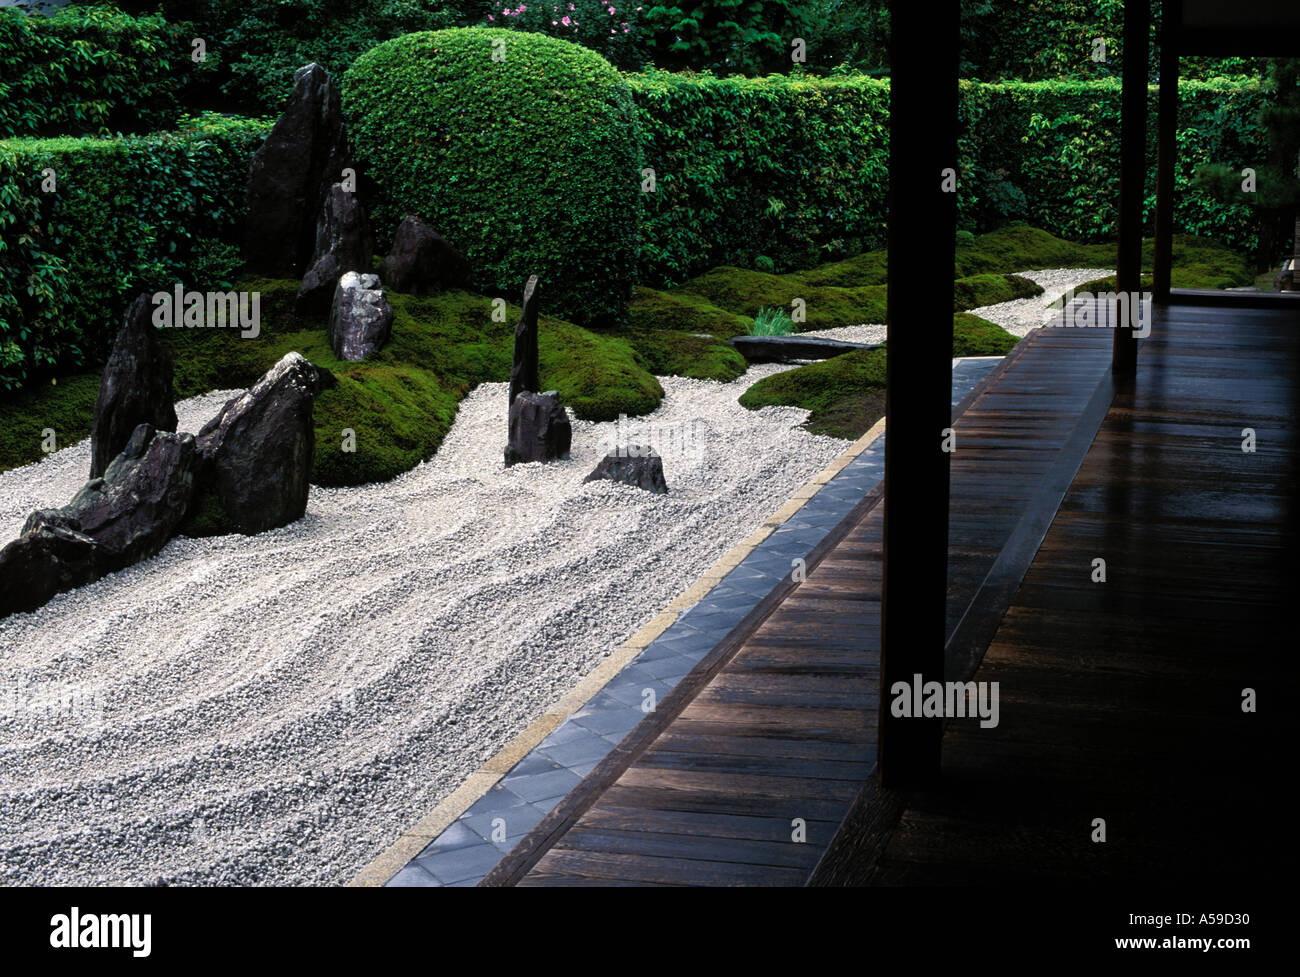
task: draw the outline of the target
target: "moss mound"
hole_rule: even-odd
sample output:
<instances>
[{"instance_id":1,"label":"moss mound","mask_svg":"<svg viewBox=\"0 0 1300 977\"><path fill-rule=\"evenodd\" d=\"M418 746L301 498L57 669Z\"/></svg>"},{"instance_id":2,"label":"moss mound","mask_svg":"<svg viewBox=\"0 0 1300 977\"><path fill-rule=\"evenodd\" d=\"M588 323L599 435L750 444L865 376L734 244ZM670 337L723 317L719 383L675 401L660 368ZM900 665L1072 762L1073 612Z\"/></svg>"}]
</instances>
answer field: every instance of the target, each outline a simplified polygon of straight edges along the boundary
<instances>
[{"instance_id":1,"label":"moss mound","mask_svg":"<svg viewBox=\"0 0 1300 977\"><path fill-rule=\"evenodd\" d=\"M767 377L754 384L739 399L740 404L749 409L780 405L801 407L812 412L805 426L810 431L831 436L854 439L866 432L883 414L886 358L884 349L852 352Z\"/></svg>"},{"instance_id":2,"label":"moss mound","mask_svg":"<svg viewBox=\"0 0 1300 977\"><path fill-rule=\"evenodd\" d=\"M826 360L808 364L762 379L749 388L739 399L741 405L751 409L777 405L801 407L812 412L805 426L810 432L854 440L867 431L884 413L886 349L852 352ZM954 317L953 356L1005 355L1019 340L996 324L967 313L956 313Z\"/></svg>"}]
</instances>

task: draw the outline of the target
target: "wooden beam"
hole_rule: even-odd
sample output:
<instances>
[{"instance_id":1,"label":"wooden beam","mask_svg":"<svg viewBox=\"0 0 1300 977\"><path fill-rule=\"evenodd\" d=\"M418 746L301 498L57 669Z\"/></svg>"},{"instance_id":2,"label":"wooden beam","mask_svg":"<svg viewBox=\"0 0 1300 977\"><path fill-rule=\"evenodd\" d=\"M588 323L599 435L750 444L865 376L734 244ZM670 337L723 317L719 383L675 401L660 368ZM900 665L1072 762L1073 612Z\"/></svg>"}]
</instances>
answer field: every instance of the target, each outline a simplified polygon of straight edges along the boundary
<instances>
[{"instance_id":1,"label":"wooden beam","mask_svg":"<svg viewBox=\"0 0 1300 977\"><path fill-rule=\"evenodd\" d=\"M892 3L889 259L888 272L886 429L884 495L882 622L882 673L878 777L886 787L920 786L938 779L943 720L893 717L890 691L896 682L943 681L949 493L949 454L944 449L945 432L951 425L951 367L956 208L958 73L960 13L958 0L921 4L906 0Z\"/></svg>"},{"instance_id":2,"label":"wooden beam","mask_svg":"<svg viewBox=\"0 0 1300 977\"><path fill-rule=\"evenodd\" d=\"M1150 25L1150 0L1124 0L1120 149L1119 238L1117 265L1117 299L1112 322L1114 326L1113 371L1117 376L1132 376L1136 370L1137 337L1129 322L1136 319L1135 305L1140 310L1141 276L1142 213L1145 176L1145 155L1148 41Z\"/></svg>"},{"instance_id":3,"label":"wooden beam","mask_svg":"<svg viewBox=\"0 0 1300 977\"><path fill-rule=\"evenodd\" d=\"M1177 154L1177 129L1179 62L1175 38L1181 13L1181 3L1176 0L1168 0L1163 4L1160 40L1157 122L1157 157L1153 302L1161 305L1168 304L1171 282L1172 246L1175 170Z\"/></svg>"}]
</instances>

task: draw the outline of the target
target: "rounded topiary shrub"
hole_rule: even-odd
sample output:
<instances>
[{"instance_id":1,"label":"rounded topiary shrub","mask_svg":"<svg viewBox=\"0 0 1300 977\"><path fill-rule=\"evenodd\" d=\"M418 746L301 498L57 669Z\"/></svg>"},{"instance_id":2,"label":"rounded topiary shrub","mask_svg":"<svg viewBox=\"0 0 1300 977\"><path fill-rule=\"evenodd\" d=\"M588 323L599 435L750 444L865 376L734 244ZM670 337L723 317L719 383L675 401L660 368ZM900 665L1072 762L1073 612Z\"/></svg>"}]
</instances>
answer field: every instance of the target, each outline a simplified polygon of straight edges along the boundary
<instances>
[{"instance_id":1,"label":"rounded topiary shrub","mask_svg":"<svg viewBox=\"0 0 1300 977\"><path fill-rule=\"evenodd\" d=\"M343 105L359 162L380 187L371 213L383 245L404 215L421 216L470 259L478 288L517 300L530 273L540 275L545 313L583 323L607 324L620 320L633 283L637 253L640 185L639 154L630 93L618 71L597 54L567 42L542 35L487 28L472 28L415 33L380 44L361 57L343 78Z\"/></svg>"}]
</instances>

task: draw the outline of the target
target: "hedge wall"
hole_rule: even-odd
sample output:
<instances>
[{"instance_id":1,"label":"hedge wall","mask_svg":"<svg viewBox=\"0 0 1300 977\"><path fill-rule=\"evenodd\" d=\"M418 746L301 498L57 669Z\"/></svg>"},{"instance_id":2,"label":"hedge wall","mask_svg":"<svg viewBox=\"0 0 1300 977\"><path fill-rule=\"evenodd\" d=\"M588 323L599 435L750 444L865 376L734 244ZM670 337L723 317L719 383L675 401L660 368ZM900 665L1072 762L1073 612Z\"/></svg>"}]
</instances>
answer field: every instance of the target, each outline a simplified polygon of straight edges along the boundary
<instances>
[{"instance_id":1,"label":"hedge wall","mask_svg":"<svg viewBox=\"0 0 1300 977\"><path fill-rule=\"evenodd\" d=\"M962 84L961 114L965 133L960 142L961 173L960 218L963 226L979 232L1017 218L1071 240L1094 242L1113 238L1117 232L1120 82L1108 79L1094 82L1058 82ZM1245 254L1255 250L1259 217L1243 193L1242 203L1226 204L1192 185L1195 168L1214 161L1238 168L1266 164L1265 132L1256 120L1267 95L1258 83L1219 80L1181 82L1175 200L1175 225L1182 231L1216 239ZM1149 223L1154 211L1155 124L1148 126L1148 161L1145 216ZM1156 115L1156 91L1152 88L1148 108L1152 121Z\"/></svg>"},{"instance_id":2,"label":"hedge wall","mask_svg":"<svg viewBox=\"0 0 1300 977\"><path fill-rule=\"evenodd\" d=\"M824 79L771 76L757 80L654 72L628 76L635 96L643 142L643 165L655 169L656 190L645 194L640 251L642 278L652 283L677 282L715 265L753 266L756 256L770 257L780 271L883 245L887 175L888 83L860 76Z\"/></svg>"},{"instance_id":3,"label":"hedge wall","mask_svg":"<svg viewBox=\"0 0 1300 977\"><path fill-rule=\"evenodd\" d=\"M636 276L639 206L639 150L631 98L622 75L595 52L544 35L478 28L412 34L380 45L361 57L344 76L343 103L358 162L383 190L371 213L381 248L405 214L423 216L469 258L479 289L515 298L530 274L538 274L545 288L544 308L550 313L580 324L619 321Z\"/></svg>"},{"instance_id":4,"label":"hedge wall","mask_svg":"<svg viewBox=\"0 0 1300 977\"><path fill-rule=\"evenodd\" d=\"M269 127L262 121L207 116L185 121L178 132L110 139L76 138L0 140L0 389L11 389L44 372L99 360L111 345L128 299L141 290L163 288L179 280L192 285L223 285L237 266L236 229L242 214L248 161ZM47 170L54 170L54 189L46 191Z\"/></svg>"},{"instance_id":5,"label":"hedge wall","mask_svg":"<svg viewBox=\"0 0 1300 977\"><path fill-rule=\"evenodd\" d=\"M645 164L656 168L657 193L644 195L640 271L645 284L675 283L718 264L752 267L761 255L772 259L777 271L800 268L884 243L888 152L888 82L861 77L729 79L653 72L629 77L637 103ZM1019 219L1071 240L1096 243L1116 235L1119 82L1106 80L961 84L964 133L959 146L959 213L962 228L980 233ZM1211 160L1242 166L1265 163L1264 133L1255 119L1267 96L1259 83L1220 80L1182 82L1175 218L1181 230L1219 240L1245 253L1255 249L1259 217L1246 203L1227 205L1190 185L1194 168ZM1154 204L1154 168L1148 171L1148 216ZM1155 159L1153 130L1148 158Z\"/></svg>"},{"instance_id":6,"label":"hedge wall","mask_svg":"<svg viewBox=\"0 0 1300 977\"><path fill-rule=\"evenodd\" d=\"M65 8L48 16L29 14L14 8L0 9L0 137L91 134L153 130L173 126L178 118L180 91L192 67L188 33L157 15L133 17L110 8Z\"/></svg>"}]
</instances>

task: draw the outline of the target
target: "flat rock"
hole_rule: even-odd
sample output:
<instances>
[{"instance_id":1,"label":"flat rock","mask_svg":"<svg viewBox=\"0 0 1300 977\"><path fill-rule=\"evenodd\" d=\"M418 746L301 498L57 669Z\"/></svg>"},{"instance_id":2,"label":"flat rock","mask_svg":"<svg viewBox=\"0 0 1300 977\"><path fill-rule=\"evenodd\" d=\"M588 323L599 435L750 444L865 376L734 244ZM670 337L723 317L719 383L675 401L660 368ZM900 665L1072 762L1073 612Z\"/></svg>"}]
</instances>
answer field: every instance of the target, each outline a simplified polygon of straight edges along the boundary
<instances>
[{"instance_id":1,"label":"flat rock","mask_svg":"<svg viewBox=\"0 0 1300 977\"><path fill-rule=\"evenodd\" d=\"M793 335L789 336L761 336L741 335L727 340L742 354L748 363L792 362L800 360L822 360L857 350L870 350L883 348L878 344L860 344L822 338Z\"/></svg>"},{"instance_id":2,"label":"flat rock","mask_svg":"<svg viewBox=\"0 0 1300 977\"><path fill-rule=\"evenodd\" d=\"M95 407L92 434L90 478L102 476L110 462L124 449L138 424L148 424L157 430L176 431L177 419L174 407L173 360L158 338L156 329L152 324L152 304L148 293L141 293L128 308L103 374Z\"/></svg>"},{"instance_id":3,"label":"flat rock","mask_svg":"<svg viewBox=\"0 0 1300 977\"><path fill-rule=\"evenodd\" d=\"M657 494L668 494L668 488L663 470L662 459L650 446L629 445L608 453L593 471L585 478L584 482L607 480L636 487Z\"/></svg>"}]
</instances>

